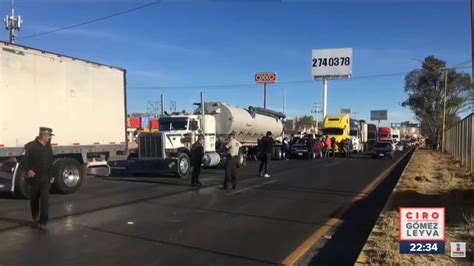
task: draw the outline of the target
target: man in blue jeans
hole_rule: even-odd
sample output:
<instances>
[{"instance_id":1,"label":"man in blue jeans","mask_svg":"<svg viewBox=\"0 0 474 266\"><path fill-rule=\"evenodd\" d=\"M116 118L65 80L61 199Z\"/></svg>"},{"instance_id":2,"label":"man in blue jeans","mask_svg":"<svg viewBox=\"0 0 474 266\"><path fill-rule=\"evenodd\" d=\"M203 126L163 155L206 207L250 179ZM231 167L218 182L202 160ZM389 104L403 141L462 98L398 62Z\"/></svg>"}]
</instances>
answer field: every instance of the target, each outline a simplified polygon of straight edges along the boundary
<instances>
[{"instance_id":1,"label":"man in blue jeans","mask_svg":"<svg viewBox=\"0 0 474 266\"><path fill-rule=\"evenodd\" d=\"M270 178L270 176L268 173L269 166L272 156L273 151L273 147L275 143L274 139L272 138L272 134L269 130L261 140L261 161L259 169L259 175L266 178Z\"/></svg>"}]
</instances>

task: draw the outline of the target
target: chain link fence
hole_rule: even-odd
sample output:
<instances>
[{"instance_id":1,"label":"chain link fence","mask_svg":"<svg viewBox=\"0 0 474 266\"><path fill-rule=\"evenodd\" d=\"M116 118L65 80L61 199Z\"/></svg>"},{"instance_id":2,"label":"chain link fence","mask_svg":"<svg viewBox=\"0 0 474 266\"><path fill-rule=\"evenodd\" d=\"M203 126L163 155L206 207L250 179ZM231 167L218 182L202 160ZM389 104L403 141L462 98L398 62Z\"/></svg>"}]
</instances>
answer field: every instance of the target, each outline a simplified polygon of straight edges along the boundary
<instances>
[{"instance_id":1,"label":"chain link fence","mask_svg":"<svg viewBox=\"0 0 474 266\"><path fill-rule=\"evenodd\" d=\"M462 165L466 167L470 172L474 172L474 113L472 113L465 118L454 126L447 130L446 135L445 146L445 150L454 156L456 160L460 161Z\"/></svg>"}]
</instances>

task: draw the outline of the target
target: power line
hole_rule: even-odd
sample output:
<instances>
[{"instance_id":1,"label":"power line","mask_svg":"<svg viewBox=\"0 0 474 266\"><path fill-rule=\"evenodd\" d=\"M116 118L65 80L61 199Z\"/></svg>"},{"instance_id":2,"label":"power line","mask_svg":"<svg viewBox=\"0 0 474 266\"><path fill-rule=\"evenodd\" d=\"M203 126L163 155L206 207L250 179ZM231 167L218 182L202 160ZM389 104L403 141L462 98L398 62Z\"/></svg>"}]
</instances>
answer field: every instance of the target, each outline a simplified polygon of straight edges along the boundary
<instances>
[{"instance_id":1,"label":"power line","mask_svg":"<svg viewBox=\"0 0 474 266\"><path fill-rule=\"evenodd\" d=\"M259 86L259 84L253 83L242 83L240 84L232 84L210 85L203 85L181 86L130 86L127 88L134 90L156 90L179 89L210 89L231 88L250 87L254 87ZM404 76L409 72L398 72L394 73L377 74L369 75L354 76L349 79L336 79L333 81L341 81L360 80L381 78L385 77L400 76ZM300 80L298 81L285 81L276 83L275 85L298 84L310 83L314 83L318 81L312 80ZM472 66L464 66L462 67L456 67L456 69L469 68Z\"/></svg>"},{"instance_id":2,"label":"power line","mask_svg":"<svg viewBox=\"0 0 474 266\"><path fill-rule=\"evenodd\" d=\"M34 34L19 38L17 39L26 39L33 38L62 31L70 29L75 28L94 23L100 21L108 19L122 15L142 9L158 4L162 0L157 0L134 8L133 8L116 13L102 17L95 19L76 24L71 25L55 29Z\"/></svg>"},{"instance_id":3,"label":"power line","mask_svg":"<svg viewBox=\"0 0 474 266\"><path fill-rule=\"evenodd\" d=\"M134 86L128 87L137 90L149 90L172 89L188 89L199 88L203 89L222 88L248 87L254 87L260 85L253 83L244 83L240 84L233 84L211 85L204 85L182 86L140 86L142 87ZM369 75L353 77L350 79L357 79L355 80L365 79L369 79L385 77L405 75L408 73L406 72L401 72L397 73L389 73L383 74ZM298 81L289 81L279 82L275 85L293 84L314 83L316 80L300 80ZM344 79L340 79L339 81L344 81Z\"/></svg>"}]
</instances>

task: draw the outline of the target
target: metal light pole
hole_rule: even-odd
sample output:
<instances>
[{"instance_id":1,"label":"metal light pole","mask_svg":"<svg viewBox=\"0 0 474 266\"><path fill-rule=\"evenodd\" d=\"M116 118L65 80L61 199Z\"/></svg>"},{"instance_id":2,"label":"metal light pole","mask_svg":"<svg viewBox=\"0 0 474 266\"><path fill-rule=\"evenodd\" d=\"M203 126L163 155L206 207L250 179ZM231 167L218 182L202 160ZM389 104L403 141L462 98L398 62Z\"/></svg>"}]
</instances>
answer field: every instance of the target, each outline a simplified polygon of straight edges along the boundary
<instances>
[{"instance_id":1,"label":"metal light pole","mask_svg":"<svg viewBox=\"0 0 474 266\"><path fill-rule=\"evenodd\" d=\"M311 111L311 113L315 114L316 130L317 132L315 133L319 133L319 129L318 125L319 121L318 116L321 112L321 109L319 103L314 103L313 107Z\"/></svg>"},{"instance_id":2,"label":"metal light pole","mask_svg":"<svg viewBox=\"0 0 474 266\"><path fill-rule=\"evenodd\" d=\"M323 121L324 119L327 114L327 94L328 80L325 78L323 78L323 104L322 117Z\"/></svg>"}]
</instances>

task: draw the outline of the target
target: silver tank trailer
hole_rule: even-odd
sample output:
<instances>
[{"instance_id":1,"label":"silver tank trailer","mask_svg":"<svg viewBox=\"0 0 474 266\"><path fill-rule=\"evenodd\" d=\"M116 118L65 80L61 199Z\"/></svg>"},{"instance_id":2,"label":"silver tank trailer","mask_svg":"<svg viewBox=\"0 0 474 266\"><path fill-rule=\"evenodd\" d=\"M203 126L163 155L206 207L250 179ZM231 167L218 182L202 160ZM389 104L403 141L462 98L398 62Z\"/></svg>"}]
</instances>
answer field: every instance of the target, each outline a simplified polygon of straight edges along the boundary
<instances>
[{"instance_id":1,"label":"silver tank trailer","mask_svg":"<svg viewBox=\"0 0 474 266\"><path fill-rule=\"evenodd\" d=\"M265 135L267 131L271 131L275 138L282 135L283 131L283 121L284 115L280 113L269 111L264 111L259 108L250 108L248 110L220 102L206 102L205 104L206 114L210 114L214 116L216 121L216 133L221 141L229 135L230 133L235 132L237 140L244 143L249 142L257 142L258 139Z\"/></svg>"}]
</instances>

